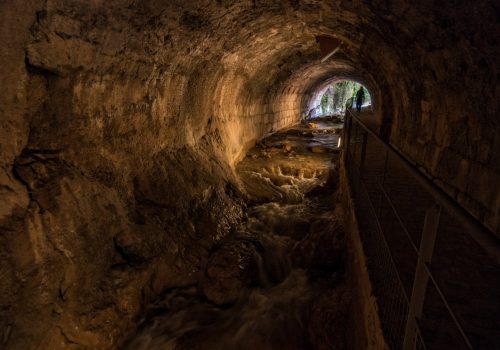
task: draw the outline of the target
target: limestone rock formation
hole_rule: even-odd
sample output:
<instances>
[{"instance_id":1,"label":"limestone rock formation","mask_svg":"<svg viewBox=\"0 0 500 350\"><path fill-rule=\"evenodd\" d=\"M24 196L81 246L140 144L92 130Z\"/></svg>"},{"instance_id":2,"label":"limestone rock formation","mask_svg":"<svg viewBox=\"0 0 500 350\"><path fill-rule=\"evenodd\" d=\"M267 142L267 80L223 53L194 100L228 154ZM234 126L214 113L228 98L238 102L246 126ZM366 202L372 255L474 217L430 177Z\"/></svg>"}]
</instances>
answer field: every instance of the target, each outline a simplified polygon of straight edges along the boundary
<instances>
[{"instance_id":1,"label":"limestone rock formation","mask_svg":"<svg viewBox=\"0 0 500 350\"><path fill-rule=\"evenodd\" d=\"M170 287L194 284L214 244L220 241L244 213L234 166L250 147L263 136L298 121L308 110L307 102L318 88L335 79L351 78L364 83L371 92L382 135L425 170L435 181L496 233L500 235L500 138L498 74L499 40L498 3L486 0L468 2L390 1L303 1L95 0L5 0L0 3L0 87L0 333L0 348L15 349L90 348L109 349L119 347L143 306ZM316 35L336 35L343 43L341 52L322 63Z\"/></svg>"},{"instance_id":2,"label":"limestone rock formation","mask_svg":"<svg viewBox=\"0 0 500 350\"><path fill-rule=\"evenodd\" d=\"M329 218L318 219L312 223L309 233L295 246L292 255L292 260L296 266L307 268L313 270L323 270L331 273L342 270L343 266L345 247L343 227L339 221Z\"/></svg>"},{"instance_id":3,"label":"limestone rock formation","mask_svg":"<svg viewBox=\"0 0 500 350\"><path fill-rule=\"evenodd\" d=\"M255 261L257 254L252 243L241 241L233 241L223 245L212 254L208 262L206 269L206 275L202 280L202 288L204 293L208 299L216 304L222 305L235 302L243 295L245 288L249 286L257 280L256 261Z\"/></svg>"}]
</instances>

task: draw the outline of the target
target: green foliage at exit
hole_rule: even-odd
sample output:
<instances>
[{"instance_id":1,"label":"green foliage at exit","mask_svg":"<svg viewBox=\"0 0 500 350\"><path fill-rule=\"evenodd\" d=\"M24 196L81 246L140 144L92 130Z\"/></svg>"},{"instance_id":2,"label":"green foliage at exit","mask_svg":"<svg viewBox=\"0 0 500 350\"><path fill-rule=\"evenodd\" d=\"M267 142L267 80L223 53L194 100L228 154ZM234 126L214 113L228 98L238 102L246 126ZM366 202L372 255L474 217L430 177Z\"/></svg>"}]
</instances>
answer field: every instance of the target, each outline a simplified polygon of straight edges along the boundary
<instances>
[{"instance_id":1,"label":"green foliage at exit","mask_svg":"<svg viewBox=\"0 0 500 350\"><path fill-rule=\"evenodd\" d=\"M321 111L323 115L329 114L333 112L344 112L347 104L351 107L356 94L358 90L361 85L353 81L346 80L337 82L330 86L326 91L322 97L320 107L321 105ZM367 89L363 87L365 90L365 99L364 104L371 104L370 94Z\"/></svg>"}]
</instances>

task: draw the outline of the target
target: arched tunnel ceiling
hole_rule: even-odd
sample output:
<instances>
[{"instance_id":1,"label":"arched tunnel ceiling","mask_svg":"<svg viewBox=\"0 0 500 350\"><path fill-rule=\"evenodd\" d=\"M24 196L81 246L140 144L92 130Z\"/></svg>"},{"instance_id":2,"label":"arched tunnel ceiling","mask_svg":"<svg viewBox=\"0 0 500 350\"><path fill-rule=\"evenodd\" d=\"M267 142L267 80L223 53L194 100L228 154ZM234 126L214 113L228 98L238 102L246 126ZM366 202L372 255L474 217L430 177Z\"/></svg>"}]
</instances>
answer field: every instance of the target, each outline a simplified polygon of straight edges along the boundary
<instances>
[{"instance_id":1,"label":"arched tunnel ceiling","mask_svg":"<svg viewBox=\"0 0 500 350\"><path fill-rule=\"evenodd\" d=\"M487 158L482 164L494 164L494 147L485 152L479 140L493 144L500 124L497 114L500 92L498 85L499 30L498 7L494 1L482 0L469 4L448 0L437 5L432 1L385 0L367 1L267 0L221 1L113 0L75 1L49 0L34 17L23 53L29 67L63 77L71 76L77 93L73 101L77 114L118 116L106 120L112 129L137 138L123 146L134 145L151 152L197 144L209 130L218 130L229 151L228 159L234 164L247 147L264 133L298 120L306 108L310 95L330 79L345 77L361 82L369 88L376 105L375 112L383 123L384 135L416 161L424 164L431 174L438 174L440 153L445 149L471 160ZM341 51L325 63L320 63L320 50L315 38L319 35L335 36L342 41ZM410 144L416 139L432 146L422 154ZM465 151L464 140L472 140L477 144L469 151ZM148 137L159 140L152 145L145 145L141 142ZM97 104L101 91L114 91ZM137 114L128 124L120 115ZM117 140L105 139L113 148ZM455 130L463 130L461 136L453 135Z\"/></svg>"},{"instance_id":2,"label":"arched tunnel ceiling","mask_svg":"<svg viewBox=\"0 0 500 350\"><path fill-rule=\"evenodd\" d=\"M269 91L291 87L302 93L309 91L313 85L321 84L324 80L339 74L361 78L367 73L352 60L363 38L349 20L356 22L358 16L334 10L331 3L323 2L312 2L295 6L282 2L277 2L274 7L268 7L264 4L252 13L247 7L242 13L231 8L232 12L227 13L226 17L233 18L233 22L229 25L236 33L227 33L227 38L232 38L225 45L225 51L221 61L229 65L247 72L252 86L261 86ZM316 42L316 36L325 33L336 35L343 40L345 52L352 56L347 59L333 60L323 65L319 60L321 56L319 46Z\"/></svg>"},{"instance_id":3,"label":"arched tunnel ceiling","mask_svg":"<svg viewBox=\"0 0 500 350\"><path fill-rule=\"evenodd\" d=\"M128 103L139 104L150 117L153 128L144 123L125 125L117 118L109 122L124 133L151 134L158 140L176 140L157 143L155 150L187 144L193 145L205 134L207 122L212 119L227 120L254 118L270 113L280 120L286 110L288 123L293 112L297 119L307 106L308 96L329 79L339 76L363 82L373 94L379 117L387 119L385 133L396 142L419 137L423 129L417 124L422 110L454 119L459 124L460 115L475 116L468 119L470 139L494 139L480 128L480 122L500 126L493 106L498 107L497 69L498 47L498 9L493 1L475 1L473 7L454 1L444 1L437 8L433 1L381 0L372 1L262 0L228 1L182 1L150 0L78 1L50 0L36 16L26 47L26 61L29 66L61 76L75 75L79 91L88 91L92 76L99 76L104 87L118 81L126 93L110 95L113 105L108 112L130 113L122 107ZM343 44L340 52L325 63L320 62L320 49L314 38L319 35L337 36ZM89 94L82 94L90 110L79 109L79 113L99 113ZM434 140L439 147L449 147L451 139ZM447 124L437 126L447 133L454 129ZM235 154L240 154L244 148L231 144ZM175 125L178 130L173 136L169 134L168 127ZM422 138L436 138L430 128ZM247 139L258 139L259 130ZM231 143L239 138L226 134ZM453 146L457 152L464 153L458 144ZM148 87L133 89L134 84Z\"/></svg>"},{"instance_id":4,"label":"arched tunnel ceiling","mask_svg":"<svg viewBox=\"0 0 500 350\"><path fill-rule=\"evenodd\" d=\"M350 78L368 86L382 122L381 134L486 226L500 236L500 137L499 38L500 26L498 1L404 0L0 0L0 38L4 46L0 53L0 122L0 227L8 232L0 236L0 247L8 257L0 260L0 329L7 329L15 349L56 348L73 337L89 348L115 348L135 323L142 307L173 286L193 285L201 255L236 225L243 212L235 165L262 136L298 122L312 94L333 79ZM343 41L341 51L322 64L320 50L315 38L319 35L335 36ZM149 264L143 269L112 270L117 262L122 266L123 252Z\"/></svg>"},{"instance_id":5,"label":"arched tunnel ceiling","mask_svg":"<svg viewBox=\"0 0 500 350\"><path fill-rule=\"evenodd\" d=\"M357 3L314 1L264 1L216 2L191 1L183 2L148 1L139 3L132 3L129 8L142 14L141 18L148 19L147 23L136 23L142 29L152 22L157 30L167 33L166 52L162 59L181 66L190 66L201 59L223 64L225 68L240 72L248 77L246 86L264 93L286 88L290 83L297 89L300 80L300 92L307 92L316 84L320 84L326 79L337 74L342 74L363 79L372 68L364 63L359 51L368 29L373 36L376 32L369 24L374 15L361 1ZM319 62L320 52L315 37L322 34L335 35L343 41L343 52L350 62L344 60L324 65ZM155 14L154 21L150 18L151 14Z\"/></svg>"},{"instance_id":6,"label":"arched tunnel ceiling","mask_svg":"<svg viewBox=\"0 0 500 350\"><path fill-rule=\"evenodd\" d=\"M114 41L124 39L115 33L99 33L99 29L115 25L117 31L127 35L124 55L134 59L134 46L151 53L151 59L158 63L183 69L205 61L215 64L223 64L226 70L232 68L247 74L252 86L267 92L276 85L286 83L286 78L308 64L317 61L319 50L314 38L321 34L335 35L344 42L342 50L362 77L371 74L367 79L381 86L387 96L397 95L397 91L386 91L390 86L403 91L411 87L409 81L401 81L401 75L416 77L422 74L407 64L408 60L429 49L438 51L447 40L454 40L446 35L447 31L452 30L464 36L459 41L469 40L469 46L478 41L493 41L494 31L485 30L489 38L479 38L467 31L467 24L474 21L466 16L468 10L466 5L457 6L453 1L443 3L438 10L430 2L390 1L318 1L314 0L266 1L179 1L153 0L143 1L121 0L106 2L97 0L90 3L77 1L71 4L64 1L49 1L51 7L69 9L76 18L83 13L96 28L86 27L90 38L104 45L118 45ZM485 16L485 23L493 24L495 11L488 7L492 4L484 1L474 5L475 11L480 16Z\"/></svg>"}]
</instances>

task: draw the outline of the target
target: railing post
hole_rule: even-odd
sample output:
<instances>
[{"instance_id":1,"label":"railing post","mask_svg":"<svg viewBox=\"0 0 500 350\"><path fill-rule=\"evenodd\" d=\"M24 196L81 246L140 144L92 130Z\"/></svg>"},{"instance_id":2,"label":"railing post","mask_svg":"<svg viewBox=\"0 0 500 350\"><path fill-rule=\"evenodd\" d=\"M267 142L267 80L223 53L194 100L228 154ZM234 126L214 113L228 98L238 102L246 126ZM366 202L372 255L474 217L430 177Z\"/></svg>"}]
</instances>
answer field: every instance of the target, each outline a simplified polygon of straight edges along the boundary
<instances>
[{"instance_id":1,"label":"railing post","mask_svg":"<svg viewBox=\"0 0 500 350\"><path fill-rule=\"evenodd\" d=\"M426 213L419 252L419 258L417 264L410 303L403 346L403 350L414 350L416 345L417 319L421 318L428 281L429 277L424 264L430 264L432 258L439 222L441 207L436 204L428 209Z\"/></svg>"}]
</instances>

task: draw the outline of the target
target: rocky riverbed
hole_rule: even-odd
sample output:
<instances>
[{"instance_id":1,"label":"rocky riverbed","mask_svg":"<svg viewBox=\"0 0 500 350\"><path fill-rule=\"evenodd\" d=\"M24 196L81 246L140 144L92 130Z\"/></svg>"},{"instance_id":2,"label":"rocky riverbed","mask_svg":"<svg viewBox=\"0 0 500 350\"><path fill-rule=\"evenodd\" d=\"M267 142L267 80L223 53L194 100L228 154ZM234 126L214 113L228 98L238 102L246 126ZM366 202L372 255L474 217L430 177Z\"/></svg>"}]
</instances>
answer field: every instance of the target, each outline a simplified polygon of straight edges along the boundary
<instances>
[{"instance_id":1,"label":"rocky riverbed","mask_svg":"<svg viewBox=\"0 0 500 350\"><path fill-rule=\"evenodd\" d=\"M236 167L247 196L248 208L245 220L211 251L210 257L197 285L168 291L161 300L148 308L139 331L131 339L126 348L133 349L348 349L347 328L350 321L349 310L351 300L345 270L345 234L340 220L335 213L335 193L337 182L338 131L341 124L324 119L297 125L262 139Z\"/></svg>"}]
</instances>

